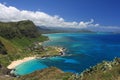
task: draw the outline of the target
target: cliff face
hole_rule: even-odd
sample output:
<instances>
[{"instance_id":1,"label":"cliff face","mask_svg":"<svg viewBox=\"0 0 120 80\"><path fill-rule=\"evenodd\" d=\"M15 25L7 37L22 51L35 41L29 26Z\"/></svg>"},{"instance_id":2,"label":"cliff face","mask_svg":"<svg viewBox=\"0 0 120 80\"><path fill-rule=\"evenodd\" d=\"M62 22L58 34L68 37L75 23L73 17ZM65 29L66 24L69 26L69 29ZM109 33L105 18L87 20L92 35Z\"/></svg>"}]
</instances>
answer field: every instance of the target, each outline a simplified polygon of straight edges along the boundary
<instances>
[{"instance_id":1,"label":"cliff face","mask_svg":"<svg viewBox=\"0 0 120 80\"><path fill-rule=\"evenodd\" d=\"M14 22L10 22L4 23L6 22L0 22L0 36L5 37L3 38L11 39L16 37L20 38L24 36L24 37L28 37L33 38L38 37L40 35L39 32L36 27L32 21L27 20L25 21Z\"/></svg>"}]
</instances>

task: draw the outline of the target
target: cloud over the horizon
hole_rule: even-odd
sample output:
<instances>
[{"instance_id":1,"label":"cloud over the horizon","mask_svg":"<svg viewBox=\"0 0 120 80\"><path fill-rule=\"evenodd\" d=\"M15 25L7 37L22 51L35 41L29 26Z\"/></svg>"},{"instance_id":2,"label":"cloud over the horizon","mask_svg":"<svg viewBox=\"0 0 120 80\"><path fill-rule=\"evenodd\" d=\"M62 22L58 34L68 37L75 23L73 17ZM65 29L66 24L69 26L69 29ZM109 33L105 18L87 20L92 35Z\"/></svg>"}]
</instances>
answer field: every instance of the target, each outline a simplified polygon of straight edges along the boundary
<instances>
[{"instance_id":1,"label":"cloud over the horizon","mask_svg":"<svg viewBox=\"0 0 120 80\"><path fill-rule=\"evenodd\" d=\"M41 26L56 27L64 27L68 28L66 27L71 28L84 28L92 26L93 27L99 26L99 24L94 24L94 20L92 18L90 21L86 22L83 21L77 22L76 21L70 22L65 21L63 18L56 15L54 16L52 16L46 13L39 11L33 12L35 11L21 10L20 10L15 7L11 6L6 6L5 4L1 4L0 2L0 21L8 22L11 21L16 22L14 21L26 20L30 20L34 22L37 26Z\"/></svg>"}]
</instances>

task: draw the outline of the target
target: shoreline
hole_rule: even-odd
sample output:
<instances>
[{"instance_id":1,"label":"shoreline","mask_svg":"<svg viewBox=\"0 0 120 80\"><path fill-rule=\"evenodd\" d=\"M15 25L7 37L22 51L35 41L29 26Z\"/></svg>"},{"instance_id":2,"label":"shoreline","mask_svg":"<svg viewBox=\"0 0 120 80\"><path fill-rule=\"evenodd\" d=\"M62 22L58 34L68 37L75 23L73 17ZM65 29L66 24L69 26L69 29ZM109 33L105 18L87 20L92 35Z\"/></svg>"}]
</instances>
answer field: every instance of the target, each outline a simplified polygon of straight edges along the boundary
<instances>
[{"instance_id":1,"label":"shoreline","mask_svg":"<svg viewBox=\"0 0 120 80\"><path fill-rule=\"evenodd\" d=\"M42 59L49 57L60 56L65 56L64 48L65 50L65 48L56 47L55 47L57 51L58 49L59 54L58 52L58 55L53 55L39 56L35 55L31 57L29 56L30 57L25 57L25 58L13 61L6 67L9 69L13 69L11 70L16 69L14 68L21 64L28 61L35 59L39 59L37 58Z\"/></svg>"},{"instance_id":2,"label":"shoreline","mask_svg":"<svg viewBox=\"0 0 120 80\"><path fill-rule=\"evenodd\" d=\"M21 64L30 60L36 59L38 57L34 56L32 57L26 57L22 59L14 61L11 62L10 65L7 66L8 69L15 69L15 67Z\"/></svg>"}]
</instances>

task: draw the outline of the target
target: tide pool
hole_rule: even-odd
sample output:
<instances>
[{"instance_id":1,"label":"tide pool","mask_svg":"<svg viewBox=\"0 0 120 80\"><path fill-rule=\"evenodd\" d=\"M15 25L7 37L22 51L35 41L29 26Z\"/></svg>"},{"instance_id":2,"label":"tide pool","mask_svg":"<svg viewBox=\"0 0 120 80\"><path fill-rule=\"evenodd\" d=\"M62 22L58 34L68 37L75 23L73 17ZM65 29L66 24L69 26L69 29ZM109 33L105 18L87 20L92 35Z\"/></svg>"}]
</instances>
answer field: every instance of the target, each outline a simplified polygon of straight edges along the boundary
<instances>
[{"instance_id":1,"label":"tide pool","mask_svg":"<svg viewBox=\"0 0 120 80\"><path fill-rule=\"evenodd\" d=\"M42 35L48 36L50 40L43 43L43 46L55 46L64 47L68 50L65 51L67 55L65 56L54 57L50 57L45 59L36 59L29 61L17 66L16 69L15 73L21 75L23 75L31 73L35 71L35 70L39 70L53 66L54 66L66 72L80 73L81 72L87 68L88 68L97 64L98 63L102 62L104 60L113 60L114 57L120 57L120 34L92 34L70 33L57 33L53 34L44 34Z\"/></svg>"}]
</instances>

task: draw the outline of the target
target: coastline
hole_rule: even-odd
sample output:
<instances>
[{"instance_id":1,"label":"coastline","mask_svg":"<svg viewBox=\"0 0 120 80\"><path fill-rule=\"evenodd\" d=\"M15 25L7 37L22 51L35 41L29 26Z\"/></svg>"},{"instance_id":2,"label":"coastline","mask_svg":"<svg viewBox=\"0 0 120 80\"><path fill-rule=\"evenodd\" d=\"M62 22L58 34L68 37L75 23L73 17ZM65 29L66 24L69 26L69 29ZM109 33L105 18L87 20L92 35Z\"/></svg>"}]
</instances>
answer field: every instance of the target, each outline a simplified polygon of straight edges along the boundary
<instances>
[{"instance_id":1,"label":"coastline","mask_svg":"<svg viewBox=\"0 0 120 80\"><path fill-rule=\"evenodd\" d=\"M13 61L6 67L9 69L13 69L11 70L15 69L15 67L23 63L34 59L39 59L37 58L43 59L48 57L59 56L64 56L65 55L65 51L64 53L65 48L55 47L54 48L59 52L58 55L53 55L39 56L35 55L30 57L29 55L29 57L25 57L25 58Z\"/></svg>"},{"instance_id":2,"label":"coastline","mask_svg":"<svg viewBox=\"0 0 120 80\"><path fill-rule=\"evenodd\" d=\"M32 57L25 57L25 58L20 60L12 61L10 65L7 66L8 69L15 69L15 67L21 64L30 60L38 58L35 56Z\"/></svg>"}]
</instances>

